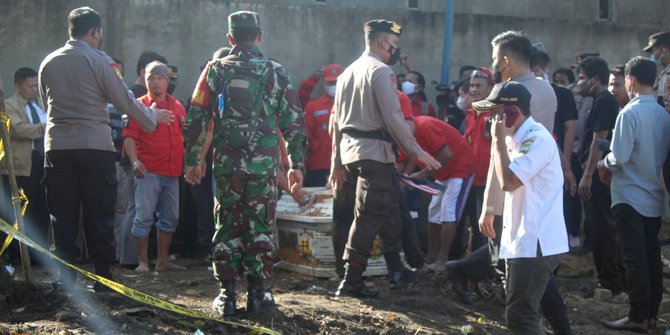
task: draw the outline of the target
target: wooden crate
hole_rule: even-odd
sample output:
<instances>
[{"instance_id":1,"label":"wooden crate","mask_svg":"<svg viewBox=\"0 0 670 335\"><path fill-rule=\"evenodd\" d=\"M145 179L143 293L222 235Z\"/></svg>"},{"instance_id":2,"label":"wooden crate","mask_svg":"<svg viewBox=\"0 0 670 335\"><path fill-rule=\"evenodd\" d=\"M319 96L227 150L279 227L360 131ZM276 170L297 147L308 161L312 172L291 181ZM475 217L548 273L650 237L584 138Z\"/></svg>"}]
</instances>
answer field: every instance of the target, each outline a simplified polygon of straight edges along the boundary
<instances>
[{"instance_id":1,"label":"wooden crate","mask_svg":"<svg viewBox=\"0 0 670 335\"><path fill-rule=\"evenodd\" d=\"M298 206L288 194L283 196L278 200L275 233L277 248L277 255L283 260L277 265L280 268L321 278L336 277L335 266L335 260L332 241L332 191L321 188L304 188L309 192L313 192L316 197L314 205L304 212L301 212ZM385 262L379 251L379 241L377 238L373 252L364 276L370 276L387 275L387 270Z\"/></svg>"}]
</instances>

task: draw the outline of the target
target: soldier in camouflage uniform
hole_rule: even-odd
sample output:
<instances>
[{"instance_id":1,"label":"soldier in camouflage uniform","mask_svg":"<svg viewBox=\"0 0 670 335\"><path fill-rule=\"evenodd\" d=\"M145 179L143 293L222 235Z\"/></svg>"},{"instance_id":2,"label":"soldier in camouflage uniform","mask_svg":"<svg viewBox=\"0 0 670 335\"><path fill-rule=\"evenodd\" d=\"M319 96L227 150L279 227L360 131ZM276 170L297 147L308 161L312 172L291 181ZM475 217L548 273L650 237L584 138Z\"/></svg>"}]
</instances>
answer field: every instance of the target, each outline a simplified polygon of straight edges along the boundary
<instances>
[{"instance_id":1,"label":"soldier in camouflage uniform","mask_svg":"<svg viewBox=\"0 0 670 335\"><path fill-rule=\"evenodd\" d=\"M215 209L216 231L213 240L213 274L221 283L221 291L213 304L214 311L229 317L236 313L235 298L235 282L244 274L248 279L247 312L257 313L272 297L263 290L263 279L272 276L274 246L272 234L276 208L279 147L277 136L278 127L284 136L291 164L288 174L289 181L294 190L302 187L302 168L305 127L302 111L286 70L278 63L260 54L261 32L258 13L239 10L228 17L229 32L227 37L233 48L230 54L224 58L211 61L203 71L194 91L186 123L186 180L191 183L198 183L200 178L199 161L206 133L213 122L214 173L217 183L216 196L218 203Z\"/></svg>"}]
</instances>

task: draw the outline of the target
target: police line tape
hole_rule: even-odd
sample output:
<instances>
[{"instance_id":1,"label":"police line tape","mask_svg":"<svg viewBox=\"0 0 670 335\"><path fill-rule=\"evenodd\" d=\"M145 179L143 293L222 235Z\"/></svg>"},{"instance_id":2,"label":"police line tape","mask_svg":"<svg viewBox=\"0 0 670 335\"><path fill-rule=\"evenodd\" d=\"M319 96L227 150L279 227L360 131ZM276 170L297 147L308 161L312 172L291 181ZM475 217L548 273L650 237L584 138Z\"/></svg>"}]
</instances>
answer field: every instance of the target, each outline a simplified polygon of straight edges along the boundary
<instances>
[{"instance_id":1,"label":"police line tape","mask_svg":"<svg viewBox=\"0 0 670 335\"><path fill-rule=\"evenodd\" d=\"M23 203L21 211L21 216L25 216L26 211L29 204L29 201L22 188L18 188L19 196L19 201L22 201ZM8 234L1 248L0 249L0 256L4 253L12 241L13 239L13 235ZM18 230L18 220L17 218L13 226L14 229Z\"/></svg>"},{"instance_id":2,"label":"police line tape","mask_svg":"<svg viewBox=\"0 0 670 335\"><path fill-rule=\"evenodd\" d=\"M277 331L258 326L247 325L232 321L228 321L218 318L214 318L200 312L189 309L125 286L121 284L77 267L65 261L41 246L35 243L23 233L19 231L0 218L0 230L28 246L35 249L40 252L84 275L131 299L165 310L192 317L209 320L236 327L244 328L250 330L249 334L257 334L282 335Z\"/></svg>"}]
</instances>

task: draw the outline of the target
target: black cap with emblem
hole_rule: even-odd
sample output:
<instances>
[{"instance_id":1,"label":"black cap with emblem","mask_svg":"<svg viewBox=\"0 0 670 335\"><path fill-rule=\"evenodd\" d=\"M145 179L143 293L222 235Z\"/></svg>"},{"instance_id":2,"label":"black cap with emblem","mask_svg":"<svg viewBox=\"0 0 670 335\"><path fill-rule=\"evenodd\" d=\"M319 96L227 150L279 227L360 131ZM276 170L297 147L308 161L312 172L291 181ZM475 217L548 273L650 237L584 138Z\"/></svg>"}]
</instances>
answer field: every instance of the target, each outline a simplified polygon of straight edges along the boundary
<instances>
[{"instance_id":1,"label":"black cap with emblem","mask_svg":"<svg viewBox=\"0 0 670 335\"><path fill-rule=\"evenodd\" d=\"M402 27L397 23L392 21L381 19L378 19L369 21L364 24L364 31L366 35L378 32L382 32L386 33L393 34L399 37L402 31Z\"/></svg>"},{"instance_id":2,"label":"black cap with emblem","mask_svg":"<svg viewBox=\"0 0 670 335\"><path fill-rule=\"evenodd\" d=\"M642 50L646 52L650 53L654 47L658 46L662 46L670 48L670 31L665 31L667 32L661 32L654 34L649 37L648 45Z\"/></svg>"},{"instance_id":3,"label":"black cap with emblem","mask_svg":"<svg viewBox=\"0 0 670 335\"><path fill-rule=\"evenodd\" d=\"M522 84L514 81L508 81L495 85L489 96L484 100L472 103L473 108L478 111L487 111L502 106L516 106L525 111L529 114L531 94Z\"/></svg>"}]
</instances>

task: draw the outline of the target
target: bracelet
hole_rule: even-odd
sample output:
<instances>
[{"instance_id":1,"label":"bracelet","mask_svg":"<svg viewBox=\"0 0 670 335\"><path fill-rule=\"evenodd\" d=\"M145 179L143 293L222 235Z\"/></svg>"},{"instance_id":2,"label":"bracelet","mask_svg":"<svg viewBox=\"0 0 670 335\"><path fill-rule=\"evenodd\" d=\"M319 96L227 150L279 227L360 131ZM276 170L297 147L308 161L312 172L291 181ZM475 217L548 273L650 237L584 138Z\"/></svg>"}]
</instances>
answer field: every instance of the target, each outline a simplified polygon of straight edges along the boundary
<instances>
[{"instance_id":1,"label":"bracelet","mask_svg":"<svg viewBox=\"0 0 670 335\"><path fill-rule=\"evenodd\" d=\"M136 160L132 162L132 166L134 166L138 163L142 163L138 160Z\"/></svg>"}]
</instances>

